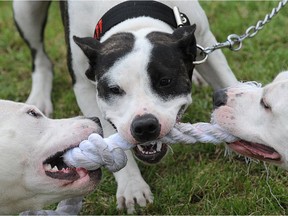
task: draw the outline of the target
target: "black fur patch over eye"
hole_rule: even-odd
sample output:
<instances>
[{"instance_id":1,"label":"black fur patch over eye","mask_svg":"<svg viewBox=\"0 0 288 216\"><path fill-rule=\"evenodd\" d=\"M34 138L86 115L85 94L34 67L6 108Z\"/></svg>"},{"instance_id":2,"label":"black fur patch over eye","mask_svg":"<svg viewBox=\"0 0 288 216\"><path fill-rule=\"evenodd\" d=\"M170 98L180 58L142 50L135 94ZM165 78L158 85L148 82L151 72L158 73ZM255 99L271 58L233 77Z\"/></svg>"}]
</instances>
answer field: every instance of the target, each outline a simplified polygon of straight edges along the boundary
<instances>
[{"instance_id":1,"label":"black fur patch over eye","mask_svg":"<svg viewBox=\"0 0 288 216\"><path fill-rule=\"evenodd\" d=\"M191 88L192 82L191 83L192 74L194 67L191 59L188 59L186 54L182 52L175 40L170 34L158 32L153 32L149 34L148 33L147 37L153 45L150 61L148 65L148 74L150 78L151 84L151 88L160 96L165 100L171 97L188 94L191 92Z\"/></svg>"},{"instance_id":2,"label":"black fur patch over eye","mask_svg":"<svg viewBox=\"0 0 288 216\"><path fill-rule=\"evenodd\" d=\"M162 78L159 83L159 86L163 87L168 86L172 83L172 79L170 78Z\"/></svg>"},{"instance_id":3,"label":"black fur patch over eye","mask_svg":"<svg viewBox=\"0 0 288 216\"><path fill-rule=\"evenodd\" d=\"M151 88L160 96L164 99L172 96L172 97L180 95L189 94L191 91L191 81L189 77L190 72L186 66L180 55L175 52L168 47L163 47L159 46L154 48L152 51L152 56L150 62L148 66L148 74L150 78L151 84Z\"/></svg>"},{"instance_id":4,"label":"black fur patch over eye","mask_svg":"<svg viewBox=\"0 0 288 216\"><path fill-rule=\"evenodd\" d=\"M111 85L108 80L104 78L105 79L100 79L97 85L98 95L99 97L104 99L108 101L118 96L123 96L125 93L123 89L122 89L117 85Z\"/></svg>"},{"instance_id":5,"label":"black fur patch over eye","mask_svg":"<svg viewBox=\"0 0 288 216\"><path fill-rule=\"evenodd\" d=\"M117 85L111 85L113 86L109 86L110 93L115 95L119 95L119 96L124 94L124 91Z\"/></svg>"}]
</instances>

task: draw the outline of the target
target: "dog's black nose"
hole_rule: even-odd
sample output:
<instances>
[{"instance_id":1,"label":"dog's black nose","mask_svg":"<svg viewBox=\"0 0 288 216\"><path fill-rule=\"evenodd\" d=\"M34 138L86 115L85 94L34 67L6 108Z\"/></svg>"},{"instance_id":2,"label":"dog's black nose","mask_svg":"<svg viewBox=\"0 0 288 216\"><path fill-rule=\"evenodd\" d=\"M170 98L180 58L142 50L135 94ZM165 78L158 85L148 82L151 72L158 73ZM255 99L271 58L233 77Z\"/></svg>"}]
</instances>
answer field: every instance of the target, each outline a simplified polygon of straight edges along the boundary
<instances>
[{"instance_id":1,"label":"dog's black nose","mask_svg":"<svg viewBox=\"0 0 288 216\"><path fill-rule=\"evenodd\" d=\"M216 91L215 90L213 97L213 108L215 109L226 104L227 102L227 98L226 89L221 89Z\"/></svg>"},{"instance_id":2,"label":"dog's black nose","mask_svg":"<svg viewBox=\"0 0 288 216\"><path fill-rule=\"evenodd\" d=\"M159 137L161 127L157 118L151 114L144 114L146 115L139 116L135 118L132 122L131 127L131 133L134 138L139 142L144 142L151 141Z\"/></svg>"}]
</instances>

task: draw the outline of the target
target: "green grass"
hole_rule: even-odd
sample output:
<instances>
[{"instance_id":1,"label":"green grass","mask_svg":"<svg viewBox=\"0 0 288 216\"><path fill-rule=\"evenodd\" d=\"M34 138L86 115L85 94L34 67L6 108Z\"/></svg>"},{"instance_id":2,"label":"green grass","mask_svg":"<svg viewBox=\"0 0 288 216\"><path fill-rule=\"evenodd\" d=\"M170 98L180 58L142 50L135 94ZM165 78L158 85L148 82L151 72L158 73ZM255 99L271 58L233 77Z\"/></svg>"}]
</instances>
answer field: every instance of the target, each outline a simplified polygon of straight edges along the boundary
<instances>
[{"instance_id":1,"label":"green grass","mask_svg":"<svg viewBox=\"0 0 288 216\"><path fill-rule=\"evenodd\" d=\"M147 166L139 163L142 174L151 187L155 197L154 203L143 209L137 208L137 214L162 215L175 214L234 215L279 215L288 213L288 205L287 192L288 179L285 171L274 166L269 166L269 177L267 182L267 174L263 163L254 163L246 164L244 159L235 155L224 157L224 145L217 146L201 143L190 146L176 145L166 158L160 164L153 166ZM278 72L287 68L288 44L287 30L288 22L288 9L284 8L255 38L245 40L240 51L234 52L223 50L232 69L239 80L255 80L265 84L271 81ZM0 2L0 98L24 102L29 93L31 82L30 76L31 60L29 51L19 36L13 23L12 15L11 2ZM55 74L53 92L54 118L60 118L69 117L81 114L77 105L71 86L71 80L67 71L63 30L57 3L52 3L48 23L48 27L45 33L47 41L46 48L54 63ZM225 41L227 36L232 33L243 34L248 26L253 25L279 3L272 1L204 1L200 2L207 13L212 30L219 41ZM116 184L112 175L104 170L103 181L94 192L86 197L82 214L108 214L112 215L125 213L116 211ZM201 88L193 86L193 103L183 119L190 122L209 121L212 104L211 96L213 91L209 87Z\"/></svg>"}]
</instances>

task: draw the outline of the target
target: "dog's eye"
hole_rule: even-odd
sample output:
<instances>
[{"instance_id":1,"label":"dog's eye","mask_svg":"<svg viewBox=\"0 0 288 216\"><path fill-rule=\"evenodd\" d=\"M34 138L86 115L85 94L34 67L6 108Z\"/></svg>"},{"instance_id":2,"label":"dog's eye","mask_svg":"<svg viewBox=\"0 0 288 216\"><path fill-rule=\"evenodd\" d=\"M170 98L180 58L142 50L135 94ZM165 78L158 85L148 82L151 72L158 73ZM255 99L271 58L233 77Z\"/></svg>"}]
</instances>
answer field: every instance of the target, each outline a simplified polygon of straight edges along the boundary
<instances>
[{"instance_id":1,"label":"dog's eye","mask_svg":"<svg viewBox=\"0 0 288 216\"><path fill-rule=\"evenodd\" d=\"M37 118L41 117L41 114L37 112L33 109L31 109L27 111L27 114L35 118Z\"/></svg>"},{"instance_id":2,"label":"dog's eye","mask_svg":"<svg viewBox=\"0 0 288 216\"><path fill-rule=\"evenodd\" d=\"M269 110L271 110L271 106L267 104L267 102L262 98L261 97L260 103L263 108Z\"/></svg>"},{"instance_id":3,"label":"dog's eye","mask_svg":"<svg viewBox=\"0 0 288 216\"><path fill-rule=\"evenodd\" d=\"M114 86L110 86L109 88L110 92L116 95L122 95L124 92L119 86L115 85Z\"/></svg>"},{"instance_id":4,"label":"dog's eye","mask_svg":"<svg viewBox=\"0 0 288 216\"><path fill-rule=\"evenodd\" d=\"M163 87L168 86L172 81L172 79L170 78L164 78L160 80L159 85Z\"/></svg>"}]
</instances>

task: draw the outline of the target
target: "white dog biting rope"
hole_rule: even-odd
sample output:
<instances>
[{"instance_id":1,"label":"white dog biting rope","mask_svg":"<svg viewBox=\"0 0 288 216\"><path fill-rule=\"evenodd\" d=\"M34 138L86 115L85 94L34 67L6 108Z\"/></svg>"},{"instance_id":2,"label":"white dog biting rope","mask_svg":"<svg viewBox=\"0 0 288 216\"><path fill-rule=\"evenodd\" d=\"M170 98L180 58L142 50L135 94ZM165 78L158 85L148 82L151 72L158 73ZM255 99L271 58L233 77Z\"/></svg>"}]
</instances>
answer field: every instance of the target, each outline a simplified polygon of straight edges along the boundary
<instances>
[{"instance_id":1,"label":"white dog biting rope","mask_svg":"<svg viewBox=\"0 0 288 216\"><path fill-rule=\"evenodd\" d=\"M88 170L95 170L103 166L112 172L116 172L123 168L126 164L127 160L126 156L123 150L127 150L134 146L126 142L123 138L116 134L104 139L99 134L91 134L88 139L81 142L79 146L68 151L63 155L66 164L75 167L82 167ZM224 142L232 142L237 140L237 138L231 135L216 124L204 123L197 123L193 124L185 123L177 123L170 133L163 138L155 141L155 143L160 142L171 144L179 143L192 144L197 142L218 144Z\"/></svg>"}]
</instances>

